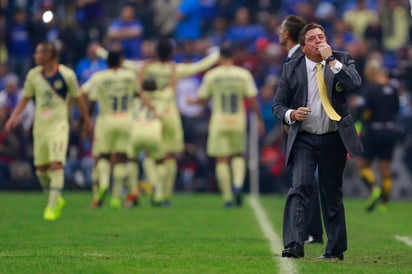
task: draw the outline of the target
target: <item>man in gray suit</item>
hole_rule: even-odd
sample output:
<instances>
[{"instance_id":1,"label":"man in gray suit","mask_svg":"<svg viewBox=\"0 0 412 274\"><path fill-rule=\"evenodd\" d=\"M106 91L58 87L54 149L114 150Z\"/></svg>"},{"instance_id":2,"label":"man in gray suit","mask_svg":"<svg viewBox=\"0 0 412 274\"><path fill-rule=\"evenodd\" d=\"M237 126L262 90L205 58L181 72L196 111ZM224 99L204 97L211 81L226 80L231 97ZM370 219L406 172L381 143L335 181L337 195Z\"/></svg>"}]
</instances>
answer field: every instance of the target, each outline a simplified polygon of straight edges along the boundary
<instances>
[{"instance_id":1,"label":"man in gray suit","mask_svg":"<svg viewBox=\"0 0 412 274\"><path fill-rule=\"evenodd\" d=\"M290 61L284 64L278 88L274 96L273 113L276 117L290 126L288 133L286 152L286 163L292 170L292 185L288 193L284 210L283 239L285 248L282 252L283 257L299 258L304 256L304 244L307 219L307 208L315 187L314 169L318 168L320 194L324 224L328 240L324 253L319 259L336 259L343 260L343 253L347 248L347 240L342 188L344 167L345 168L347 152L352 156L358 156L362 151L362 147L355 130L353 119L349 111L347 100L348 94L361 85L361 78L356 69L354 60L346 52L334 51L328 46L324 28L320 25L311 22L303 28L299 35L299 42L304 56Z\"/></svg>"},{"instance_id":2,"label":"man in gray suit","mask_svg":"<svg viewBox=\"0 0 412 274\"><path fill-rule=\"evenodd\" d=\"M289 15L283 19L279 29L279 41L281 46L285 47L288 51L286 62L304 55L301 49L298 41L299 33L306 24L303 18L295 15ZM305 239L305 243L323 243L323 230L321 218L319 198L319 193L316 180L315 182L316 186L313 191L314 191L309 203L308 210L307 226ZM284 139L286 144L289 125L284 125ZM286 172L290 173L290 168L286 168Z\"/></svg>"}]
</instances>

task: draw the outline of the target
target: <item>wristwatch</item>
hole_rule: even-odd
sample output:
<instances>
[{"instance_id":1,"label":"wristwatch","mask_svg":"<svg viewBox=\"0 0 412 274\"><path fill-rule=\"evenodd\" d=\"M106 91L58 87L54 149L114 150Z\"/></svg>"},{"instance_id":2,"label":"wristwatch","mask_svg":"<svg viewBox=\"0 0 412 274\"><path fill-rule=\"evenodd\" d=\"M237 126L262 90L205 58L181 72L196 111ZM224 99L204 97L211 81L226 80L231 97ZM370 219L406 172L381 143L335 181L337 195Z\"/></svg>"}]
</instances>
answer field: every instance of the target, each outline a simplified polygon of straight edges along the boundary
<instances>
[{"instance_id":1,"label":"wristwatch","mask_svg":"<svg viewBox=\"0 0 412 274\"><path fill-rule=\"evenodd\" d=\"M327 64L330 62L334 60L335 60L337 59L333 56L335 55L332 55L330 56L325 60Z\"/></svg>"}]
</instances>

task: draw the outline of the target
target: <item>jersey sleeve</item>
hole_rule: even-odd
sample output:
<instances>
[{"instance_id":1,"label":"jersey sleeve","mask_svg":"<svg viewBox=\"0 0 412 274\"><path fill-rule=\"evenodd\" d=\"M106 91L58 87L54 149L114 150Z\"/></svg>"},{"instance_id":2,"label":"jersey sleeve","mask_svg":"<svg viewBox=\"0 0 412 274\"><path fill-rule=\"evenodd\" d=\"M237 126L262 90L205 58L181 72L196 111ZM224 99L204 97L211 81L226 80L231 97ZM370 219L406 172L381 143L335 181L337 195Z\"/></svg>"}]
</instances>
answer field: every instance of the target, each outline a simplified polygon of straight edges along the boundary
<instances>
[{"instance_id":1,"label":"jersey sleeve","mask_svg":"<svg viewBox=\"0 0 412 274\"><path fill-rule=\"evenodd\" d=\"M210 73L207 73L203 78L202 82L199 88L198 95L198 97L202 99L206 99L210 97L211 92L210 91Z\"/></svg>"},{"instance_id":2,"label":"jersey sleeve","mask_svg":"<svg viewBox=\"0 0 412 274\"><path fill-rule=\"evenodd\" d=\"M67 81L68 90L71 98L77 98L80 96L79 87L79 86L76 75L75 75L74 71L70 70L69 70L67 74L68 74Z\"/></svg>"},{"instance_id":3,"label":"jersey sleeve","mask_svg":"<svg viewBox=\"0 0 412 274\"><path fill-rule=\"evenodd\" d=\"M90 101L97 101L97 86L96 75L92 75L87 82L83 85L85 93L87 94Z\"/></svg>"},{"instance_id":4,"label":"jersey sleeve","mask_svg":"<svg viewBox=\"0 0 412 274\"><path fill-rule=\"evenodd\" d=\"M193 63L180 63L176 65L176 75L178 79L185 78L196 74L206 70L213 66L218 61L220 56L219 52L214 52L212 53L201 60L197 62Z\"/></svg>"},{"instance_id":5,"label":"jersey sleeve","mask_svg":"<svg viewBox=\"0 0 412 274\"><path fill-rule=\"evenodd\" d=\"M24 83L23 94L23 96L29 98L33 98L34 96L34 90L33 79L34 75L33 70L30 70L28 74L27 75L26 79Z\"/></svg>"}]
</instances>

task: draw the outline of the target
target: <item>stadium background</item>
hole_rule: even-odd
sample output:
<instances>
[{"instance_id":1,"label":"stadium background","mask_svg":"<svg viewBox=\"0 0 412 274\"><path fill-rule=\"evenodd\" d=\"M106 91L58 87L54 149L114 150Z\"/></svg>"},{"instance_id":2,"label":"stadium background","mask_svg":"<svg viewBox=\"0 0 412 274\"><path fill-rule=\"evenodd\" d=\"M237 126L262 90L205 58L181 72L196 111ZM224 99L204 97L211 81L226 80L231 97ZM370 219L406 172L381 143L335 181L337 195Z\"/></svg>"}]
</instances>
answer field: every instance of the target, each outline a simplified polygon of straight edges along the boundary
<instances>
[{"instance_id":1,"label":"stadium background","mask_svg":"<svg viewBox=\"0 0 412 274\"><path fill-rule=\"evenodd\" d=\"M31 55L37 42L43 40L56 41L61 48L60 61L78 70L79 82L84 82L95 63L90 61L87 50L89 44L94 41L108 48L113 41L108 34L108 30L119 17L124 4L132 4L135 11L135 26L142 29L142 34L131 45L142 50L128 53L129 59L151 58L153 42L163 34L176 40L177 48L175 60L179 62L189 62L198 60L205 55L210 46L219 45L224 41L230 41L237 45L237 64L250 70L253 74L260 92L259 97L268 132L258 142L260 176L259 183L262 192L286 192L288 175L283 173L282 139L279 124L271 114L271 102L281 66L286 53L279 44L278 28L283 17L289 14L297 14L309 21L316 21L324 25L332 48L349 51L354 58L361 74L365 60L371 56L379 56L390 73L392 78L403 90L400 98L402 105L399 123L401 129L393 167L396 174L393 193L393 199L411 198L412 194L412 137L411 124L412 58L410 10L409 2L404 0L350 1L328 0L258 1L236 0L149 0L121 1L99 0L56 1L48 0L19 0L13 1L1 0L0 5L0 94L6 94L7 85L15 83L17 90L21 89L25 74L33 64ZM183 104L185 96L195 93L201 79L200 75L183 81L178 86L178 101L185 131L186 151L179 161L179 170L176 186L179 191L217 191L211 161L204 152L207 129L208 111L202 112ZM2 132L0 138L0 189L15 189L28 190L39 189L32 167L32 141L29 123L21 126L12 147ZM90 189L90 174L92 162L90 155L91 140L82 136L80 116L74 108L71 117L70 145L66 170L66 189ZM360 37L345 22L345 15L354 10L361 2L365 2L364 14L373 13L380 19L376 22L369 22ZM358 179L351 159L345 173L345 193L349 196L365 196L366 191ZM12 100L0 99L1 126L16 103ZM52 11L54 16L49 23L44 15L46 11ZM186 20L179 19L179 10L187 10ZM190 17L189 10L194 10L194 16Z\"/></svg>"}]
</instances>

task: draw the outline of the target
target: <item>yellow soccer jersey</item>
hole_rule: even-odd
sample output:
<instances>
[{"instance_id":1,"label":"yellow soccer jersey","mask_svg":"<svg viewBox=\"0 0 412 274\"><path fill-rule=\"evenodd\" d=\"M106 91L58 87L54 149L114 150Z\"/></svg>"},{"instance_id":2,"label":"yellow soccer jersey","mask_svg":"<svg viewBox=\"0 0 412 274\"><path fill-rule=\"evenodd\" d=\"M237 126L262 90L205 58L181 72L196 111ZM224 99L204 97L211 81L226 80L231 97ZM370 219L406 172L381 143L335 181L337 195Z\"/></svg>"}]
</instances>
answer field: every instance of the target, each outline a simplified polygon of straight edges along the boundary
<instances>
[{"instance_id":1,"label":"yellow soccer jersey","mask_svg":"<svg viewBox=\"0 0 412 274\"><path fill-rule=\"evenodd\" d=\"M252 76L248 70L235 66L219 66L206 73L203 79L199 92L199 98L212 98L212 114L210 122L210 130L222 128L220 129L246 130L246 115L244 105L244 98L255 97L257 94L257 90Z\"/></svg>"},{"instance_id":2,"label":"yellow soccer jersey","mask_svg":"<svg viewBox=\"0 0 412 274\"><path fill-rule=\"evenodd\" d=\"M99 105L99 115L105 116L106 115L113 114L130 113L130 106L132 97L138 91L137 80L137 76L133 71L125 69L108 69L103 71L95 72L89 80L91 87L89 94L89 99L92 101L97 101Z\"/></svg>"},{"instance_id":3,"label":"yellow soccer jersey","mask_svg":"<svg viewBox=\"0 0 412 274\"><path fill-rule=\"evenodd\" d=\"M69 99L79 97L79 89L77 79L73 70L63 65L59 65L55 74L51 77L47 77L43 74L41 66L37 66L28 72L24 85L23 96L35 99L35 105L34 130L41 130L45 127L49 127L54 125L57 123L68 122L69 112Z\"/></svg>"},{"instance_id":4,"label":"yellow soccer jersey","mask_svg":"<svg viewBox=\"0 0 412 274\"><path fill-rule=\"evenodd\" d=\"M160 119L145 105L141 99L137 97L133 99L132 108L132 116L135 123L139 124L143 124L150 123L156 121L160 122ZM155 108L159 115L161 112L163 108L164 102L153 96L148 95L148 97L150 101ZM152 94L152 92L149 93Z\"/></svg>"}]
</instances>

